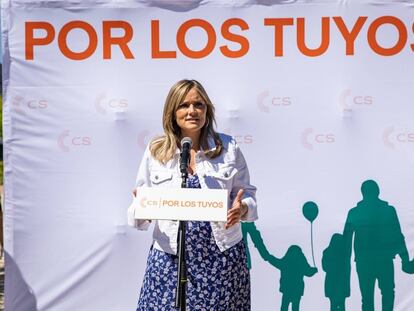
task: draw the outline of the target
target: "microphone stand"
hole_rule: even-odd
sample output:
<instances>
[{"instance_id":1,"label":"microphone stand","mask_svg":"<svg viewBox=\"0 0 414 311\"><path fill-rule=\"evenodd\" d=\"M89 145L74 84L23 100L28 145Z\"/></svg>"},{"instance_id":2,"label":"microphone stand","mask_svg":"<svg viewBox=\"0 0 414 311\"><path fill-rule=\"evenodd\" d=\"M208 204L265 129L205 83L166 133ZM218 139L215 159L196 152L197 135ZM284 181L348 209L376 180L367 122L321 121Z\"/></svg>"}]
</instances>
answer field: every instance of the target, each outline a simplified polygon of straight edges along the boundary
<instances>
[{"instance_id":1,"label":"microphone stand","mask_svg":"<svg viewBox=\"0 0 414 311\"><path fill-rule=\"evenodd\" d=\"M186 291L187 275L187 271L185 259L185 251L186 229L186 221L179 221L178 238L178 267L177 282L176 293L175 308L179 308L180 311L186 311ZM187 188L188 169L186 167L185 171L181 172L182 183L181 184L181 188Z\"/></svg>"}]
</instances>

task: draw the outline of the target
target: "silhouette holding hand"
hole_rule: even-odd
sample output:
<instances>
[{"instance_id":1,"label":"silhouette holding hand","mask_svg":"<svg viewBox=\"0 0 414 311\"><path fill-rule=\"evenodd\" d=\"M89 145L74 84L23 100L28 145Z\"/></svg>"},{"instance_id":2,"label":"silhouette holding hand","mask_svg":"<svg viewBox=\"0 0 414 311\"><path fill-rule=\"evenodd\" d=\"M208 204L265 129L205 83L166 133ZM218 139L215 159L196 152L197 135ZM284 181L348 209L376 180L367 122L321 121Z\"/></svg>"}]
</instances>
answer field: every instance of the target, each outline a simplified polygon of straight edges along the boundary
<instances>
[{"instance_id":1,"label":"silhouette holding hand","mask_svg":"<svg viewBox=\"0 0 414 311\"><path fill-rule=\"evenodd\" d=\"M394 307L394 303L395 295L394 290L395 286L394 281L394 259L396 255L399 255L402 261L402 267L408 267L409 259L404 237L401 231L399 220L395 208L379 198L380 189L377 183L372 180L368 180L362 183L361 190L363 198L357 205L349 211L344 229L344 236L349 260L350 260L352 251L352 239L353 241L354 255L359 282L362 300L362 311L374 311L374 293L376 281L381 292L382 300L382 311L392 311Z\"/></svg>"},{"instance_id":2,"label":"silhouette holding hand","mask_svg":"<svg viewBox=\"0 0 414 311\"><path fill-rule=\"evenodd\" d=\"M410 274L414 274L414 259L410 261L403 261L402 264L402 270L407 273Z\"/></svg>"},{"instance_id":3,"label":"silhouette holding hand","mask_svg":"<svg viewBox=\"0 0 414 311\"><path fill-rule=\"evenodd\" d=\"M300 247L296 245L292 245L288 249L286 253L282 258L278 258L270 254L268 260L271 265L280 270L281 275L280 280L280 286L279 290L282 294L282 298L281 311L287 311L290 304L292 305L292 311L299 311L300 300L304 293L304 276L312 277L318 271L316 267L311 267L308 262Z\"/></svg>"},{"instance_id":4,"label":"silhouette holding hand","mask_svg":"<svg viewBox=\"0 0 414 311\"><path fill-rule=\"evenodd\" d=\"M322 260L322 268L326 273L324 291L325 289L325 295L330 301L330 311L345 311L345 299L350 296L350 263L347 252L345 241L343 235L337 233L332 236L328 247L324 250Z\"/></svg>"},{"instance_id":5,"label":"silhouette holding hand","mask_svg":"<svg viewBox=\"0 0 414 311\"><path fill-rule=\"evenodd\" d=\"M241 222L243 238L246 246L246 251L248 268L251 269L252 266L251 261L250 250L249 252L248 241L247 237L249 234L254 245L257 249L261 257L266 261L267 261L270 254L269 253L265 245L264 244L263 239L260 232L257 228L254 222Z\"/></svg>"}]
</instances>

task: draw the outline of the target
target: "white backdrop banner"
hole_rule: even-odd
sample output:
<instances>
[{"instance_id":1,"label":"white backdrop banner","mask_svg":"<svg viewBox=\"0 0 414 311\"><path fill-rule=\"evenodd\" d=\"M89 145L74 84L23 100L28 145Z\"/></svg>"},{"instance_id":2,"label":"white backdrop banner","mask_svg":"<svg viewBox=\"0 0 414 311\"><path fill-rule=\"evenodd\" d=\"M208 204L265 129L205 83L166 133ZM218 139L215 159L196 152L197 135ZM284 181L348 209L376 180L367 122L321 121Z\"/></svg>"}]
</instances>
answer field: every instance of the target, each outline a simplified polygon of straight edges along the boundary
<instances>
[{"instance_id":1,"label":"white backdrop banner","mask_svg":"<svg viewBox=\"0 0 414 311\"><path fill-rule=\"evenodd\" d=\"M374 297L375 310L381 310L382 300L392 310L413 310L414 304L412 262L402 266L399 254L414 256L414 30L414 2L407 0L370 0L166 1L156 0L128 1L104 0L42 1L2 0L3 74L5 181L6 311L62 311L135 310L152 233L136 231L126 225L126 210L131 202L136 172L146 144L154 136L162 132L161 122L163 102L171 85L182 78L195 78L204 85L217 109L218 130L235 136L248 161L252 182L258 189L259 221L242 226L248 247L252 284L252 311L279 310L283 296L299 297L301 310L330 310L330 299L345 300L347 310L361 310L361 295ZM361 185L366 180L374 180L380 188L380 198L388 203L373 205L361 195ZM351 239L355 233L350 265L342 241ZM304 260L319 271L312 276L297 265ZM350 291L340 278L350 274Z\"/></svg>"}]
</instances>

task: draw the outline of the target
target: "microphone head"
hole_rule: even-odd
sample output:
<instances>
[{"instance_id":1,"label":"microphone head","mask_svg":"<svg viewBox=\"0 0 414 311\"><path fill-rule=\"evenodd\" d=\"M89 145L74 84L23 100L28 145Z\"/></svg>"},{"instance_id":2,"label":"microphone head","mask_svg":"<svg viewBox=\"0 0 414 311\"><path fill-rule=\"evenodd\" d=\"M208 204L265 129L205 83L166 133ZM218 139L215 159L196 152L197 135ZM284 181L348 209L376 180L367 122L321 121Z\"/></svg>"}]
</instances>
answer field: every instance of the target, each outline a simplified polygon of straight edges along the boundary
<instances>
[{"instance_id":1,"label":"microphone head","mask_svg":"<svg viewBox=\"0 0 414 311\"><path fill-rule=\"evenodd\" d=\"M184 137L183 139L182 137L181 143L181 147L184 147L185 144L189 144L189 148L193 147L192 146L192 139L189 137Z\"/></svg>"}]
</instances>

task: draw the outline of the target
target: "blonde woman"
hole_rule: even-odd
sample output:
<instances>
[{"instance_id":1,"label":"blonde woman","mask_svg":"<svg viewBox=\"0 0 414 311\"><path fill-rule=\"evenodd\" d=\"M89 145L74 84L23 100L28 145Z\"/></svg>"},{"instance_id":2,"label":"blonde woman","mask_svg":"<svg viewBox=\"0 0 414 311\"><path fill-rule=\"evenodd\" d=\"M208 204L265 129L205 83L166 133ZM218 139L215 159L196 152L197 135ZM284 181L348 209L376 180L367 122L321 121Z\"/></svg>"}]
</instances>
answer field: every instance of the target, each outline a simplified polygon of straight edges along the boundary
<instances>
[{"instance_id":1,"label":"blonde woman","mask_svg":"<svg viewBox=\"0 0 414 311\"><path fill-rule=\"evenodd\" d=\"M187 286L187 302L188 310L230 310L239 311L250 310L250 280L241 228L240 221L252 222L257 220L257 214L255 194L256 188L250 184L249 172L244 158L233 137L215 132L215 109L202 85L194 80L182 80L173 85L166 99L163 114L164 135L151 141L143 157L138 173L136 186L163 187L181 187L181 179L179 164L180 142L183 137L190 137L193 143L190 155L189 174L187 186L193 188L217 188L228 189L229 202L227 222L201 222L191 221L187 222L186 237L186 260L188 281ZM174 307L177 276L177 243L178 221L154 221L153 244L149 252L144 279L136 311L163 310L177 310ZM141 230L148 230L151 221L133 219L133 208L128 211L128 223Z\"/></svg>"}]
</instances>

